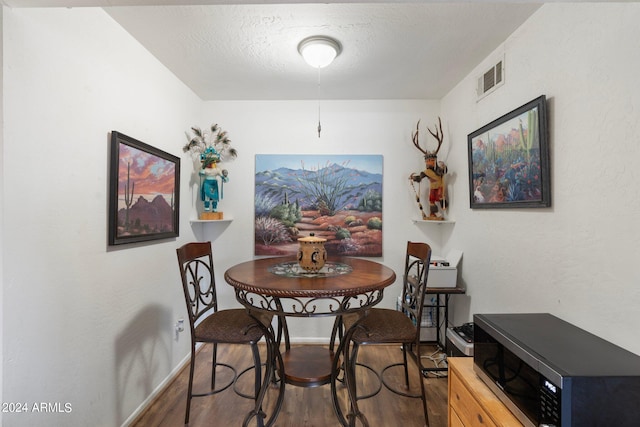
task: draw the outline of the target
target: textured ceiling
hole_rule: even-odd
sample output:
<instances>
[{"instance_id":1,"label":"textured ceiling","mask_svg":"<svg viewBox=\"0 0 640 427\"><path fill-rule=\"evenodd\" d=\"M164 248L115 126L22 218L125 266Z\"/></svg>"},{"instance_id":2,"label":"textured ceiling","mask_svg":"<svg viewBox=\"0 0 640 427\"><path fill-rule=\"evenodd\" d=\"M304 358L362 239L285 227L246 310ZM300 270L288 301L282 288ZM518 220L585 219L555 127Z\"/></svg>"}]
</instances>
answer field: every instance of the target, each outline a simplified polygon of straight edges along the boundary
<instances>
[{"instance_id":1,"label":"textured ceiling","mask_svg":"<svg viewBox=\"0 0 640 427\"><path fill-rule=\"evenodd\" d=\"M129 2L143 6L116 6L125 2L118 0L21 0L22 5L111 6L104 8L116 21L180 79L204 100L250 99L254 100L329 99L440 99L496 48L541 5L532 3L487 2L463 3L448 2L298 3L288 1L278 4L201 4L206 3L227 3L227 1L192 1L201 5L176 5L190 2L175 0L141 0ZM328 67L319 72L303 62L297 51L299 41L310 35L330 35L343 44L342 54ZM148 4L175 4L167 6L145 6ZM3 0L10 5L18 0ZM508 57L505 62L508 76Z\"/></svg>"}]
</instances>

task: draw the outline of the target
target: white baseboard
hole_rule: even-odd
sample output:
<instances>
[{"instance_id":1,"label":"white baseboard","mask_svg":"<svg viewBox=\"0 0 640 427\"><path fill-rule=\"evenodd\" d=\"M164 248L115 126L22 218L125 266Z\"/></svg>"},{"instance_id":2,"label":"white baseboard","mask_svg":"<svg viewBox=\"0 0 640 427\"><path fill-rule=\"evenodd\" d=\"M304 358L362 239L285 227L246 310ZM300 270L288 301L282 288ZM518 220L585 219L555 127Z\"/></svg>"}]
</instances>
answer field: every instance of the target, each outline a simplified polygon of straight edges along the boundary
<instances>
[{"instance_id":1,"label":"white baseboard","mask_svg":"<svg viewBox=\"0 0 640 427\"><path fill-rule=\"evenodd\" d=\"M329 343L329 337L294 337L289 339L292 344L310 344L325 345Z\"/></svg>"},{"instance_id":2,"label":"white baseboard","mask_svg":"<svg viewBox=\"0 0 640 427\"><path fill-rule=\"evenodd\" d=\"M183 368L190 362L190 352L169 374L151 393L122 424L121 427L129 427L147 408L166 388L178 375ZM200 349L200 345L196 350L196 352Z\"/></svg>"}]
</instances>

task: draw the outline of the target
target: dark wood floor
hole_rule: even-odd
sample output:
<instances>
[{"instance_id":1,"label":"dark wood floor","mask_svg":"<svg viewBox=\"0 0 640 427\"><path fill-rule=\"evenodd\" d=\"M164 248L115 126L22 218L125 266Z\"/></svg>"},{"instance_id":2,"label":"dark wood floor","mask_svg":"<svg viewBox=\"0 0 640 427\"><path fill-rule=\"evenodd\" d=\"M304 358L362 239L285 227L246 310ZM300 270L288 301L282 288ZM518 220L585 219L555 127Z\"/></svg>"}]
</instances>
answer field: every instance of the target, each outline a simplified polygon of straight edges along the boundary
<instances>
[{"instance_id":1,"label":"dark wood floor","mask_svg":"<svg viewBox=\"0 0 640 427\"><path fill-rule=\"evenodd\" d=\"M333 410L329 385L313 388L304 388L286 385L284 404L275 424L279 427L334 427L339 425ZM420 400L401 397L390 392L383 387L378 395L359 402L360 408L365 414L371 426L386 426L421 427L425 424ZM190 426L240 426L245 416L251 408L253 401L238 396L231 388L217 395L192 399ZM149 426L172 427L183 425L186 400L186 389L189 369L185 368L179 375L134 423L132 427L145 427ZM447 377L426 378L430 427L443 427L447 425ZM358 360L378 369L402 358L402 353L399 346L387 346L375 345L361 348ZM251 353L248 346L222 345L219 349L219 361L227 361L234 366L247 367L251 365ZM210 371L212 346L208 345L198 352L194 391L206 389ZM375 382L374 376L359 368L357 372L359 392L363 392ZM402 385L404 380L401 367L388 371L387 380ZM242 376L237 386L248 393L252 386L252 374ZM419 392L418 376L414 364L410 361L412 392ZM277 388L272 388L267 395L267 407L274 402ZM430 346L423 349L423 355L429 356L435 351ZM423 358L424 366L433 366L433 362ZM224 380L224 372L220 371L219 380ZM340 392L346 400L344 389L340 386Z\"/></svg>"}]
</instances>

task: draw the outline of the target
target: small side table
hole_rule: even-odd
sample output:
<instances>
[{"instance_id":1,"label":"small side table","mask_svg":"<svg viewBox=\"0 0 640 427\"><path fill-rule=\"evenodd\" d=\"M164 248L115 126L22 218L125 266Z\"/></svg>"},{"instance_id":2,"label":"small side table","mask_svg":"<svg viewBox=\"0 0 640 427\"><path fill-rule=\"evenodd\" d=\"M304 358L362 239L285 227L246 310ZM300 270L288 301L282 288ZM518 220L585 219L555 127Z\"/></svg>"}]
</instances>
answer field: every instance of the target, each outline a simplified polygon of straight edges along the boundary
<instances>
[{"instance_id":1,"label":"small side table","mask_svg":"<svg viewBox=\"0 0 640 427\"><path fill-rule=\"evenodd\" d=\"M435 295L436 299L435 303L425 303L424 308L435 308L436 314L435 324L436 332L436 343L447 355L446 340L446 328L448 327L449 307L449 300L452 295L461 294L465 294L466 290L464 288L456 286L457 287L427 287L426 294L429 295ZM433 368L424 368L423 373L438 371L448 371L447 367L439 368L435 367ZM444 309L444 331L441 331L442 327L440 320L441 318L441 310Z\"/></svg>"}]
</instances>

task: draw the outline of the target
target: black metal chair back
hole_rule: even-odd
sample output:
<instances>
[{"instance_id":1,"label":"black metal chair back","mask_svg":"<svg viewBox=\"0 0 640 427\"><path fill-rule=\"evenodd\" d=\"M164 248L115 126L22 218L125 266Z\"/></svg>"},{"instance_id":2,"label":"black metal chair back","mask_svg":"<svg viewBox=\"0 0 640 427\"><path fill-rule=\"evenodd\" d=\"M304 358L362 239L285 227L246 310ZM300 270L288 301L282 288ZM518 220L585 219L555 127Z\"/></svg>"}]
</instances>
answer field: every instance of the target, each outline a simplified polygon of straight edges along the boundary
<instances>
[{"instance_id":1,"label":"black metal chair back","mask_svg":"<svg viewBox=\"0 0 640 427\"><path fill-rule=\"evenodd\" d=\"M194 338L195 326L200 318L218 310L214 267L210 242L196 242L189 243L177 249L177 253L185 299L190 323L192 339Z\"/></svg>"},{"instance_id":2,"label":"black metal chair back","mask_svg":"<svg viewBox=\"0 0 640 427\"><path fill-rule=\"evenodd\" d=\"M422 318L431 254L431 248L427 243L408 242L405 259L405 269L403 277L403 288L401 304L401 309L411 320L416 327L416 341L419 342L420 326Z\"/></svg>"}]
</instances>

